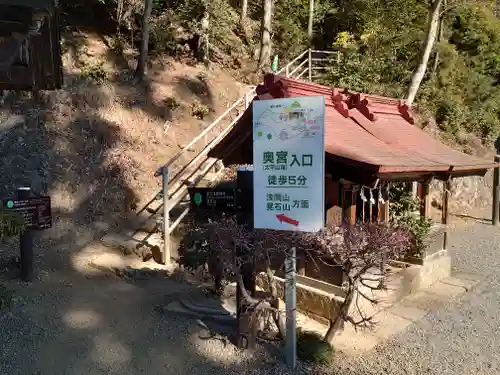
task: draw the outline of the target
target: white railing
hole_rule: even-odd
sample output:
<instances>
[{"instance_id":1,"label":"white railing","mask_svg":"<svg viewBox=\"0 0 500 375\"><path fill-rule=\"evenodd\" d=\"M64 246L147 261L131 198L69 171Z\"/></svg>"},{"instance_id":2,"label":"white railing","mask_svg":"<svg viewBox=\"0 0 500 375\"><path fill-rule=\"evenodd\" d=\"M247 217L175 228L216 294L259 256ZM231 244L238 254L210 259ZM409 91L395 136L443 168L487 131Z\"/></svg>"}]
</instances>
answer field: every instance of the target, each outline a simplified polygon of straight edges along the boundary
<instances>
[{"instance_id":1,"label":"white railing","mask_svg":"<svg viewBox=\"0 0 500 375\"><path fill-rule=\"evenodd\" d=\"M193 139L166 163L156 171L155 176L162 176L162 191L155 196L138 214L148 210L148 206L155 200L162 199L163 203L152 215L163 209L163 237L162 262L166 263L170 262L171 250L170 236L189 211L189 203L185 204L177 218L171 224L170 217L172 209L179 205L188 195L188 185L197 184L213 168L220 172L224 169L219 160L208 157L208 153L228 134L249 106L256 94L256 88L252 88L241 97L229 108L197 136ZM336 61L340 61L340 52L334 51L319 51L308 49L287 64L276 73L295 79L302 79L307 74L307 80L312 81L327 68L321 64L331 61L332 56L337 55ZM187 155L195 153L191 158ZM189 159L186 163L180 163Z\"/></svg>"}]
</instances>

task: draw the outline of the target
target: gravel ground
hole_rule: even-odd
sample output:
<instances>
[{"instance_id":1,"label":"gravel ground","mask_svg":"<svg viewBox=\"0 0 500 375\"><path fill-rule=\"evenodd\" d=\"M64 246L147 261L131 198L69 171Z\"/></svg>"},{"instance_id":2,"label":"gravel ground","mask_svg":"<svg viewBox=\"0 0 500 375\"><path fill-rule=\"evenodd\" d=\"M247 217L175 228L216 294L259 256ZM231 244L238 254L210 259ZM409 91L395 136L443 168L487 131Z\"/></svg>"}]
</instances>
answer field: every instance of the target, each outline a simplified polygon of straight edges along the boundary
<instances>
[{"instance_id":1,"label":"gravel ground","mask_svg":"<svg viewBox=\"0 0 500 375\"><path fill-rule=\"evenodd\" d=\"M240 352L231 345L216 339L205 340L199 337L207 333L191 319L158 312L154 307L165 305L169 294L189 291L188 287L166 280L152 280L132 285L117 279L100 277L87 278L59 270L53 271L41 271L39 282L27 285L12 281L8 284L15 289L16 299L10 312L0 314L0 374L18 375L37 374L57 375L61 374L195 374L286 374L280 351L272 346L259 348L256 353ZM500 277L495 272L500 266L500 240L491 225L478 224L470 227L457 229L451 236L451 244L455 257L453 270L481 275L483 279L474 288L428 314L420 321L362 358L344 358L339 354L334 365L327 369L313 368L301 364L297 373L302 374L459 374L500 374L500 347L497 343L500 329L500 322L497 317L500 306Z\"/></svg>"},{"instance_id":2,"label":"gravel ground","mask_svg":"<svg viewBox=\"0 0 500 375\"><path fill-rule=\"evenodd\" d=\"M456 228L450 237L450 244L453 257L453 272L464 272L476 275L481 275L482 281L454 301L449 301L434 311L429 311L422 320L378 347L369 355L351 360L339 358L336 362L343 375L373 374L500 374L500 320L497 315L500 310L500 276L498 272L500 265L500 240L498 229L486 224L476 224L471 226Z\"/></svg>"}]
</instances>

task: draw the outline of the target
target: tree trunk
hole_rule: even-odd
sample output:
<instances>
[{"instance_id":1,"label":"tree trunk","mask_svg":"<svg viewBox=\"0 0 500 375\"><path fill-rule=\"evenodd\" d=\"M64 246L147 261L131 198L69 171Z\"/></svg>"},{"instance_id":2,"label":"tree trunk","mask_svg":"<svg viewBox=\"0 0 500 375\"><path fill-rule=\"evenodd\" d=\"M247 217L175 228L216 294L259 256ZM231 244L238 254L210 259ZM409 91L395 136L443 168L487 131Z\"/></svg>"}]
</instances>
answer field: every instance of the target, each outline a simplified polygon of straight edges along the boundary
<instances>
[{"instance_id":1,"label":"tree trunk","mask_svg":"<svg viewBox=\"0 0 500 375\"><path fill-rule=\"evenodd\" d=\"M201 62L208 64L209 60L209 13L208 8L206 2L204 2L204 8L203 17L201 21L201 26L199 35L198 46L198 57Z\"/></svg>"},{"instance_id":2,"label":"tree trunk","mask_svg":"<svg viewBox=\"0 0 500 375\"><path fill-rule=\"evenodd\" d=\"M244 29L245 23L247 17L248 9L248 0L241 0L241 6L240 23L242 28Z\"/></svg>"},{"instance_id":3,"label":"tree trunk","mask_svg":"<svg viewBox=\"0 0 500 375\"><path fill-rule=\"evenodd\" d=\"M350 307L354 298L355 290L352 286L348 292L339 312L335 319L331 320L330 321L329 327L324 337L324 341L330 343L333 339L337 332L338 332L343 328L344 324L344 317L348 315Z\"/></svg>"},{"instance_id":4,"label":"tree trunk","mask_svg":"<svg viewBox=\"0 0 500 375\"><path fill-rule=\"evenodd\" d=\"M273 0L263 0L263 15L261 27L261 36L260 51L258 65L258 69L262 69L266 65L269 63L271 51L271 37L272 15L272 4Z\"/></svg>"},{"instance_id":5,"label":"tree trunk","mask_svg":"<svg viewBox=\"0 0 500 375\"><path fill-rule=\"evenodd\" d=\"M410 107L415 99L415 98L426 71L428 63L435 41L438 29L440 16L440 11L443 0L434 0L431 5L429 13L429 22L428 31L422 55L418 65L413 74L411 82L408 91L406 101Z\"/></svg>"},{"instance_id":6,"label":"tree trunk","mask_svg":"<svg viewBox=\"0 0 500 375\"><path fill-rule=\"evenodd\" d=\"M273 277L273 273L268 265L266 269L267 280L269 285L272 298L271 302L271 306L276 310L272 314L273 319L278 329L278 331L282 339L286 339L286 323L282 316L279 312L279 302L278 291L277 287L276 282Z\"/></svg>"},{"instance_id":7,"label":"tree trunk","mask_svg":"<svg viewBox=\"0 0 500 375\"><path fill-rule=\"evenodd\" d=\"M443 14L440 18L438 29L438 34L437 39L438 43L442 41L443 37L444 20L444 16ZM439 50L437 50L434 57L434 61L432 70L432 74L434 77L437 73L438 65L439 67L440 55ZM443 0L443 7L446 7L446 0Z\"/></svg>"},{"instance_id":8,"label":"tree trunk","mask_svg":"<svg viewBox=\"0 0 500 375\"><path fill-rule=\"evenodd\" d=\"M142 81L144 77L146 68L148 54L149 36L149 20L152 12L153 0L144 0L144 9L142 27L142 33L141 40L140 53L135 74L135 80L137 84Z\"/></svg>"},{"instance_id":9,"label":"tree trunk","mask_svg":"<svg viewBox=\"0 0 500 375\"><path fill-rule=\"evenodd\" d=\"M314 9L314 0L309 0L309 10L308 29L308 34L309 44L311 45L313 37L313 29Z\"/></svg>"}]
</instances>

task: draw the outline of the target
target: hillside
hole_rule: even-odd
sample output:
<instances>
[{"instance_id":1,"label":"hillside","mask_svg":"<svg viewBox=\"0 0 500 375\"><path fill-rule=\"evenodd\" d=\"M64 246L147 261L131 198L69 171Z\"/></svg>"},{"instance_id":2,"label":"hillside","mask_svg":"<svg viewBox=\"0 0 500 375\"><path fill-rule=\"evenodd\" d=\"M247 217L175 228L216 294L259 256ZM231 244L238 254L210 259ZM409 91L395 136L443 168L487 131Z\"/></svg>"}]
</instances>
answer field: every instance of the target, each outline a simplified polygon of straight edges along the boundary
<instances>
[{"instance_id":1,"label":"hillside","mask_svg":"<svg viewBox=\"0 0 500 375\"><path fill-rule=\"evenodd\" d=\"M120 59L109 48L103 40L92 34L74 33L63 40L66 51L64 57L65 86L61 90L42 93L42 103L34 107L30 99L8 97L0 113L1 133L0 138L2 163L0 177L1 196L12 196L18 186L31 185L36 192L49 194L52 198L55 227L53 231L55 238L66 232L70 239L77 238L76 232L96 223L102 229L116 225L125 216L154 196L161 181L153 176L155 170L189 142L248 89L234 79L228 71L214 64L209 68L195 63L187 64L168 58L158 58L151 61L147 81L137 86L131 85L129 64L133 64L133 53L127 54L127 50ZM208 141L218 134L214 132L208 136ZM188 157L193 157L194 148Z\"/></svg>"},{"instance_id":2,"label":"hillside","mask_svg":"<svg viewBox=\"0 0 500 375\"><path fill-rule=\"evenodd\" d=\"M79 237L74 233L91 223L102 229L117 225L122 219L149 200L158 189L160 181L153 176L154 171L188 143L247 90L246 85L258 83L262 76L258 65L263 1L249 0L245 19L240 19L241 5L225 0L202 3L195 0L171 1L155 0L150 22L150 43L145 81L137 85L133 81L141 36L142 1L80 0L75 2L61 1L62 40L65 86L61 90L42 93L42 102L35 105L27 98L8 98L0 112L2 166L0 181L1 196L11 196L19 185L30 184L37 192L50 194L53 199L55 223L73 239ZM492 145L500 131L496 102L498 98L496 61L500 24L492 4L484 0L485 9L480 10L475 2L468 1L445 8L441 20L442 34L431 55L434 64L428 68L417 97L416 105L427 131L456 148L481 156L490 157L494 151ZM398 7L380 1L376 2L379 12L373 12L367 0L357 0L350 3L318 0L315 9L312 47L319 49L338 49L342 51L341 63L333 62L324 79L328 85L364 92L403 98L418 61L427 26L428 9L418 2L398 0ZM261 69L268 70L273 56L278 55L280 67L308 47L308 0L281 0L274 3L271 34L272 52ZM208 59L204 65L199 57L200 27L207 14L210 20L208 35ZM485 185L470 192L474 197L479 189L489 192L488 183L473 181L472 186ZM459 188L469 194L471 182ZM219 127L206 140L211 139L221 131ZM188 154L192 157L197 150L193 148Z\"/></svg>"}]
</instances>

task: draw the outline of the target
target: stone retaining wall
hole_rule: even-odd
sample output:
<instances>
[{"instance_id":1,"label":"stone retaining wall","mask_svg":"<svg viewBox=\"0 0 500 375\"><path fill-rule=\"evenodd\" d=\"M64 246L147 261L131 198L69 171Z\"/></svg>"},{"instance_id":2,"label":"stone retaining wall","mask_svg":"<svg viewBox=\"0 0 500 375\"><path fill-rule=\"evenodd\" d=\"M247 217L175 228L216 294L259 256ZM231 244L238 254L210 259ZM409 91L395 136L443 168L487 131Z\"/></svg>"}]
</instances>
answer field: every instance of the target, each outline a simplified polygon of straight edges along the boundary
<instances>
[{"instance_id":1,"label":"stone retaining wall","mask_svg":"<svg viewBox=\"0 0 500 375\"><path fill-rule=\"evenodd\" d=\"M362 293L379 301L375 306L361 296L357 301L365 316L373 316L378 312L389 307L418 290L427 288L434 283L451 275L451 258L446 250L440 250L426 257L421 265L415 265L399 262L393 262L391 275L386 282L387 289L373 291L367 287L359 288ZM304 276L296 275L296 293L297 309L301 312L325 323L330 319L337 316L346 295L344 290L338 286ZM278 289L278 297L284 301L285 295L285 279L274 276ZM265 290L269 290L266 275L262 273L257 276L257 285ZM350 309L350 315L356 319L358 314L355 304ZM377 272L373 272L372 278Z\"/></svg>"},{"instance_id":2,"label":"stone retaining wall","mask_svg":"<svg viewBox=\"0 0 500 375\"><path fill-rule=\"evenodd\" d=\"M490 206L492 202L492 178L493 172L489 171L484 177L473 176L467 177L456 178L452 180L452 186L450 200L450 211L455 214L465 214L475 209ZM443 181L433 180L430 185L430 197L433 206L441 208L442 206Z\"/></svg>"}]
</instances>

